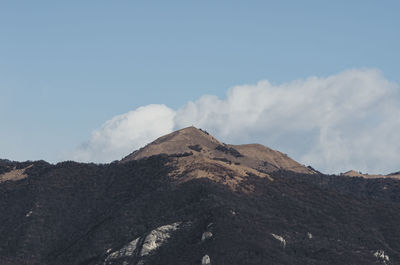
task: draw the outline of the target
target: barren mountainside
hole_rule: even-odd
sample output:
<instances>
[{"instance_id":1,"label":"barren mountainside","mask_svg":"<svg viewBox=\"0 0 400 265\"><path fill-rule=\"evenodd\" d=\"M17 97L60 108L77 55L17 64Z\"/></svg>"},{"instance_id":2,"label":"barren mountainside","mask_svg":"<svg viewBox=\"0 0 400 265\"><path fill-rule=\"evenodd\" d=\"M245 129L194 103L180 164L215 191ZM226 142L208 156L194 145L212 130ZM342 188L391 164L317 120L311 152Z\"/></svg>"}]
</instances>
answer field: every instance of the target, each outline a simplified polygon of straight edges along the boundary
<instances>
[{"instance_id":1,"label":"barren mountainside","mask_svg":"<svg viewBox=\"0 0 400 265\"><path fill-rule=\"evenodd\" d=\"M316 172L302 165L280 152L259 144L231 145L222 143L205 131L192 127L182 129L161 137L157 139L153 142L125 157L122 161L126 161L135 160L154 155L165 154L169 155L190 154L199 157L222 161L232 164L240 165L258 170L266 173L281 170L288 170L299 173L307 173L312 174Z\"/></svg>"},{"instance_id":2,"label":"barren mountainside","mask_svg":"<svg viewBox=\"0 0 400 265\"><path fill-rule=\"evenodd\" d=\"M392 173L387 175L377 174L367 174L355 171L356 170L351 170L346 172L341 174L341 175L351 177L356 177L371 178L369 179L376 178L385 178L400 179L400 172Z\"/></svg>"},{"instance_id":3,"label":"barren mountainside","mask_svg":"<svg viewBox=\"0 0 400 265\"><path fill-rule=\"evenodd\" d=\"M325 175L298 163L280 152L258 144L232 145L222 143L204 131L189 127L162 137L127 156L120 161L102 165L71 162L64 162L53 165L43 161L16 162L0 159L0 264L10 265L25 264L129 265L160 264L166 265L193 264L270 264L339 265L400 264L400 181L392 178L367 178L357 175Z\"/></svg>"}]
</instances>

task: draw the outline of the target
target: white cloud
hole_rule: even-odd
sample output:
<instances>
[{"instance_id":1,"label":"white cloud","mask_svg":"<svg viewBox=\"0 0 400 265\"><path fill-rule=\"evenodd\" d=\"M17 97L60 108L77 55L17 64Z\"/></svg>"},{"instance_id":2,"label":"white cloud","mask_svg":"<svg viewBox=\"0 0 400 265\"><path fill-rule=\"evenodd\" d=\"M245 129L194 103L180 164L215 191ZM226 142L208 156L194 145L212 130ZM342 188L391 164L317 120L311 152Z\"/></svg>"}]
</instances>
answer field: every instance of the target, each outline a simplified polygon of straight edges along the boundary
<instances>
[{"instance_id":1,"label":"white cloud","mask_svg":"<svg viewBox=\"0 0 400 265\"><path fill-rule=\"evenodd\" d=\"M298 161L312 166L325 172L337 172L352 169L361 170L365 172L387 172L400 170L400 116L400 103L399 86L386 80L380 71L372 69L348 70L325 78L310 77L304 80L298 80L280 85L273 85L267 81L261 81L254 85L237 86L229 89L225 99L210 95L206 95L193 102L189 102L175 112L164 106L157 108L157 111L142 111L158 105L147 106L114 118L94 133L88 145L83 150L88 160L96 160L96 156L105 156L99 161L108 161L121 158L137 147L142 146L156 137L173 130L192 125L205 129L224 142L235 143L258 142L287 153Z\"/></svg>"},{"instance_id":2,"label":"white cloud","mask_svg":"<svg viewBox=\"0 0 400 265\"><path fill-rule=\"evenodd\" d=\"M86 143L80 146L73 156L74 160L82 161L109 162L116 159L120 159L124 156L152 141L156 138L172 131L174 126L173 119L176 112L164 105L159 105L151 104L137 109L121 115L116 116L103 124L101 128L96 130L92 134L91 139Z\"/></svg>"}]
</instances>

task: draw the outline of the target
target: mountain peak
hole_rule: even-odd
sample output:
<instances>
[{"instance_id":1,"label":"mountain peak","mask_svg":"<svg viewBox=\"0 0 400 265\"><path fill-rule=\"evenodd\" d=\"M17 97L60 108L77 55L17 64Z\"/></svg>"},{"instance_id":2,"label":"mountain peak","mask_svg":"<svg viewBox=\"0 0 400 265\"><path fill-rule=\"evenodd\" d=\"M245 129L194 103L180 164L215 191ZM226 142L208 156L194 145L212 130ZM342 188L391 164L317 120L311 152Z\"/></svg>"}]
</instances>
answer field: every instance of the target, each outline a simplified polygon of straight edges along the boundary
<instances>
[{"instance_id":1,"label":"mountain peak","mask_svg":"<svg viewBox=\"0 0 400 265\"><path fill-rule=\"evenodd\" d=\"M201 150L204 148L207 149L212 149L216 147L215 146L223 144L216 139L207 132L203 130L197 128L193 126L189 126L191 127L184 128L158 138L154 141L142 148L132 153L123 159L122 161L138 160L139 159L155 155L164 154L170 155L186 153L190 152L196 149Z\"/></svg>"},{"instance_id":2,"label":"mountain peak","mask_svg":"<svg viewBox=\"0 0 400 265\"><path fill-rule=\"evenodd\" d=\"M351 170L344 173L341 173L342 176L355 177L359 177L371 179L376 178L387 178L400 179L400 172L397 172L386 175L380 174L371 174L359 172L354 170Z\"/></svg>"},{"instance_id":3,"label":"mountain peak","mask_svg":"<svg viewBox=\"0 0 400 265\"><path fill-rule=\"evenodd\" d=\"M235 145L225 144L219 141L207 132L192 126L184 128L163 136L157 139L151 143L125 157L122 162L130 161L161 154L184 156L192 156L195 158L206 158L209 160L223 162L230 165L243 166L259 172L267 173L280 170L286 170L298 173L314 174L315 172L305 166L300 164L281 152L274 150L260 144L255 144Z\"/></svg>"}]
</instances>

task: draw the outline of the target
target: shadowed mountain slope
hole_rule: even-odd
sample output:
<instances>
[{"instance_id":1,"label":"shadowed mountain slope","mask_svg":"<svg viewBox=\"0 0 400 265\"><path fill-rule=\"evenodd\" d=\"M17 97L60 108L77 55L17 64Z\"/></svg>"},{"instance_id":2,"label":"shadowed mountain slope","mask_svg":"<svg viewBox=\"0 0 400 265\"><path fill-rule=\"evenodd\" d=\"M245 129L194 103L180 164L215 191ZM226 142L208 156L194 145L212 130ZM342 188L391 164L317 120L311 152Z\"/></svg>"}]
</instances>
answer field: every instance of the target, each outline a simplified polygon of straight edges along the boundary
<instances>
[{"instance_id":1,"label":"shadowed mountain slope","mask_svg":"<svg viewBox=\"0 0 400 265\"><path fill-rule=\"evenodd\" d=\"M370 179L319 174L312 171L297 173L292 165L301 166L280 153L259 145L234 146L222 144L204 132L193 128L188 128L159 139L121 161L102 165L67 162L52 165L43 161L19 163L0 159L0 264L56 264L99 265L122 264L126 265L243 264L309 264L321 265L363 264L400 264L400 181L392 179Z\"/></svg>"}]
</instances>

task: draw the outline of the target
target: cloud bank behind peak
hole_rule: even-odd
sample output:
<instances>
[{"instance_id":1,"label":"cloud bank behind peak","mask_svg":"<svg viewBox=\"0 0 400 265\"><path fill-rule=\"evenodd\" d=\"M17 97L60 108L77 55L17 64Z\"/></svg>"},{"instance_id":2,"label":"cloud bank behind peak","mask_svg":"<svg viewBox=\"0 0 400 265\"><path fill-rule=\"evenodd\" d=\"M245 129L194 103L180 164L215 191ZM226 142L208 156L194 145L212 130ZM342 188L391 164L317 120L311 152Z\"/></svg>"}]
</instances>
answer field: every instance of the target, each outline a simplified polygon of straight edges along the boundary
<instances>
[{"instance_id":1,"label":"cloud bank behind peak","mask_svg":"<svg viewBox=\"0 0 400 265\"><path fill-rule=\"evenodd\" d=\"M120 158L141 147L160 136L181 128L193 125L205 129L222 141L236 144L254 142L260 143L287 153L296 160L327 173L336 173L350 169L354 169L372 173L387 173L400 170L400 108L400 85L388 81L378 69L352 69L324 78L312 77L278 85L274 85L267 81L261 81L256 84L236 86L229 89L224 99L211 95L204 95L195 101L187 103L176 111L164 105L148 105L115 117L105 123L98 129L93 132L89 141L79 147L73 155L73 159L81 161L108 162Z\"/></svg>"}]
</instances>

